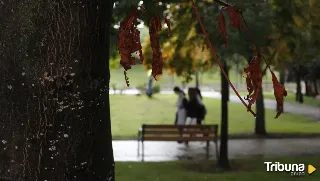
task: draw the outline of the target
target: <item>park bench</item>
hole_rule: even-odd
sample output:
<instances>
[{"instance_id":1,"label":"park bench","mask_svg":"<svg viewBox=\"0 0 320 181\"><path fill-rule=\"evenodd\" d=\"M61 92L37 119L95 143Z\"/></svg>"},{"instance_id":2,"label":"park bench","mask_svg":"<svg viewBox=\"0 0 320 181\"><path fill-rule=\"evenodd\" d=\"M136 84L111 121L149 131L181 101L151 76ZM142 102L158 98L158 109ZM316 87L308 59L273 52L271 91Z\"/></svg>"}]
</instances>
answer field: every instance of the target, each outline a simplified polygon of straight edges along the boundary
<instances>
[{"instance_id":1,"label":"park bench","mask_svg":"<svg viewBox=\"0 0 320 181\"><path fill-rule=\"evenodd\" d=\"M207 156L209 156L209 145L210 141L214 142L215 146L215 152L218 159L218 152L217 137L218 125L149 125L143 124L141 128L139 129L138 134L138 157L140 154L140 142L142 147L142 156L144 156L144 141L175 141L180 142L203 141L207 143Z\"/></svg>"}]
</instances>

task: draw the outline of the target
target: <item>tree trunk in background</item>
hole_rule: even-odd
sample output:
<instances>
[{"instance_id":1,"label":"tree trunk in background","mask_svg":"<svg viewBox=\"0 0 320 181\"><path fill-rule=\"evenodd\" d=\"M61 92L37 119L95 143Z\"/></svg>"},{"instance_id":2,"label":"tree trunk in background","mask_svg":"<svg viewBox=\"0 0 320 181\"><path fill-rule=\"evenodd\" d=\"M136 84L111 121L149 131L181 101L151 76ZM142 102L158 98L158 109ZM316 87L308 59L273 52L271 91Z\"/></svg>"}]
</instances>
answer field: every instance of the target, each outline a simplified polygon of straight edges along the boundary
<instances>
[{"instance_id":1,"label":"tree trunk in background","mask_svg":"<svg viewBox=\"0 0 320 181\"><path fill-rule=\"evenodd\" d=\"M301 80L300 71L300 67L298 67L296 71L296 86L297 84L296 89L296 102L303 103L303 97L301 85Z\"/></svg>"},{"instance_id":2,"label":"tree trunk in background","mask_svg":"<svg viewBox=\"0 0 320 181\"><path fill-rule=\"evenodd\" d=\"M196 70L195 75L195 87L198 88L199 88L199 72L200 71Z\"/></svg>"},{"instance_id":3,"label":"tree trunk in background","mask_svg":"<svg viewBox=\"0 0 320 181\"><path fill-rule=\"evenodd\" d=\"M312 93L310 89L312 88L310 86L312 85L309 84L309 80L304 80L305 84L305 88L306 92L305 91L305 96L313 96L311 95Z\"/></svg>"},{"instance_id":4,"label":"tree trunk in background","mask_svg":"<svg viewBox=\"0 0 320 181\"><path fill-rule=\"evenodd\" d=\"M218 162L219 166L224 169L229 169L230 167L228 156L228 103L229 85L226 79L222 73L221 71L221 96L222 94L221 103L221 125L220 144L220 156ZM223 62L223 67L227 74L229 73L229 72L226 61L224 59Z\"/></svg>"},{"instance_id":5,"label":"tree trunk in background","mask_svg":"<svg viewBox=\"0 0 320 181\"><path fill-rule=\"evenodd\" d=\"M285 69L284 68L280 70L279 80L282 85L284 86L285 84Z\"/></svg>"},{"instance_id":6,"label":"tree trunk in background","mask_svg":"<svg viewBox=\"0 0 320 181\"><path fill-rule=\"evenodd\" d=\"M317 79L314 79L313 82L315 89L315 95L319 95L317 84Z\"/></svg>"},{"instance_id":7,"label":"tree trunk in background","mask_svg":"<svg viewBox=\"0 0 320 181\"><path fill-rule=\"evenodd\" d=\"M260 94L256 102L256 111L257 117L255 119L255 134L258 135L265 135L267 134L265 124L265 112L264 103L263 92L263 88L260 92Z\"/></svg>"},{"instance_id":8,"label":"tree trunk in background","mask_svg":"<svg viewBox=\"0 0 320 181\"><path fill-rule=\"evenodd\" d=\"M280 73L279 78L280 84L285 85L285 69L284 68L280 70ZM280 110L279 111L280 107L279 108L278 103L276 109L278 113ZM284 112L284 107L283 110Z\"/></svg>"},{"instance_id":9,"label":"tree trunk in background","mask_svg":"<svg viewBox=\"0 0 320 181\"><path fill-rule=\"evenodd\" d=\"M175 75L173 73L172 78L172 90L174 86L175 88Z\"/></svg>"},{"instance_id":10,"label":"tree trunk in background","mask_svg":"<svg viewBox=\"0 0 320 181\"><path fill-rule=\"evenodd\" d=\"M239 63L237 60L235 73L236 75L236 89L239 89ZM241 82L241 78L240 76L240 80Z\"/></svg>"},{"instance_id":11,"label":"tree trunk in background","mask_svg":"<svg viewBox=\"0 0 320 181\"><path fill-rule=\"evenodd\" d=\"M255 127L255 134L258 135L266 135L265 118L264 97L263 99L263 88L261 88L261 90L255 104L256 104L256 110ZM265 71L262 76L266 76L266 75ZM249 60L253 59L250 56ZM283 78L282 78L283 80L285 79ZM260 67L262 66L261 64ZM250 63L249 61L248 63Z\"/></svg>"},{"instance_id":12,"label":"tree trunk in background","mask_svg":"<svg viewBox=\"0 0 320 181\"><path fill-rule=\"evenodd\" d=\"M73 180L82 181L114 181L114 165L110 119L109 88L110 73L109 68L109 38L113 5L112 1L96 0L43 2L39 0L17 3L8 2L3 9L0 5L0 27L5 28L9 38L13 38L20 41L9 41L1 29L0 40L0 50L1 59L7 60L0 65L0 83L1 89L6 91L0 97L0 140L7 140L7 149L3 150L1 143L0 168L2 167L2 156L8 157L10 161L0 176L6 176L13 180L26 181L46 180L51 181L69 181ZM4 50L1 45L8 44ZM4 17L1 13L7 13ZM15 73L10 75L10 71Z\"/></svg>"}]
</instances>

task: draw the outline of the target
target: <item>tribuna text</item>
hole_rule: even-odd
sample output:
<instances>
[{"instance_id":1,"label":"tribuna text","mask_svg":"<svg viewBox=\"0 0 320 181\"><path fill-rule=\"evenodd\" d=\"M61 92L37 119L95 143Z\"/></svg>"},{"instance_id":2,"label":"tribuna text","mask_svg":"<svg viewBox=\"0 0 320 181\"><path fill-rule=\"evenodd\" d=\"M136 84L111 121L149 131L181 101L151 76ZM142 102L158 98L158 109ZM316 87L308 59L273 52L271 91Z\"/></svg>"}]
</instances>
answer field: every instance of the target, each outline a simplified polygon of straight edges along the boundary
<instances>
[{"instance_id":1,"label":"tribuna text","mask_svg":"<svg viewBox=\"0 0 320 181\"><path fill-rule=\"evenodd\" d=\"M295 175L299 176L300 175L304 175L305 173L305 164L283 164L279 162L264 162L264 163L267 167L267 171L270 172L282 172L284 171L289 172L292 174L290 175Z\"/></svg>"}]
</instances>

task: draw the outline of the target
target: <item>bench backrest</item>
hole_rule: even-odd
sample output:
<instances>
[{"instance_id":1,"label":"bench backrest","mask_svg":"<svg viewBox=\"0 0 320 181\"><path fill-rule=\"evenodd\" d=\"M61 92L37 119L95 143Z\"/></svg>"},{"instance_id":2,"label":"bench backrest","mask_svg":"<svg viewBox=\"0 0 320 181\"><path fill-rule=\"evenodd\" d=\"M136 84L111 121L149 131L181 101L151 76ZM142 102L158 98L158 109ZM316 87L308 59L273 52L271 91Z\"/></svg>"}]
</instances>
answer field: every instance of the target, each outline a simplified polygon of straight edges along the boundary
<instances>
[{"instance_id":1,"label":"bench backrest","mask_svg":"<svg viewBox=\"0 0 320 181\"><path fill-rule=\"evenodd\" d=\"M141 140L152 141L215 141L217 137L218 127L218 125L149 125L143 124L141 130L142 135Z\"/></svg>"}]
</instances>

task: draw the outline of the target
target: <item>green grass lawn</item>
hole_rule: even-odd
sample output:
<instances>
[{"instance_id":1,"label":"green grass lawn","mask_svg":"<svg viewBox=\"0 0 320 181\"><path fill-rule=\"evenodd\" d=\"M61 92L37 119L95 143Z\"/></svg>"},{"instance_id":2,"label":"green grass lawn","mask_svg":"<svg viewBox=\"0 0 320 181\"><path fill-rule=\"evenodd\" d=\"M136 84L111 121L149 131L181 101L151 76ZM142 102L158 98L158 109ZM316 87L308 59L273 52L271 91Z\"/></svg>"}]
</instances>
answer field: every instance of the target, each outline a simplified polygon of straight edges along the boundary
<instances>
[{"instance_id":1,"label":"green grass lawn","mask_svg":"<svg viewBox=\"0 0 320 181\"><path fill-rule=\"evenodd\" d=\"M310 97L304 96L303 99L304 97L304 102L303 104L315 106L320 106L320 101L316 100L314 97ZM285 97L285 101L287 102L294 103L298 103L295 100L295 93L287 93L289 94ZM273 92L264 92L264 98L267 99L271 99L275 100L275 98Z\"/></svg>"},{"instance_id":2,"label":"green grass lawn","mask_svg":"<svg viewBox=\"0 0 320 181\"><path fill-rule=\"evenodd\" d=\"M233 170L229 172L219 173L215 171L216 165L213 161L204 161L200 162L188 161L162 162L116 162L115 168L117 181L191 181L205 181L203 180L211 181L215 180L222 181L299 181L320 181L320 173L317 169L312 175L299 176L301 177L293 176L286 172L267 172L266 167L262 162L269 161L278 161L281 163L287 163L310 164L319 169L320 167L320 156L309 156L307 157L260 157L240 159L230 161Z\"/></svg>"},{"instance_id":3,"label":"green grass lawn","mask_svg":"<svg viewBox=\"0 0 320 181\"><path fill-rule=\"evenodd\" d=\"M130 82L130 86L135 87L144 84L147 80L147 72L143 67L142 65L136 65L132 67L132 69L128 71L128 75ZM199 80L201 84L219 83L221 78L220 77L220 72L218 67L214 66L212 70L208 72L200 74ZM117 69L112 69L111 72L111 76L110 83L112 84L116 84L117 88L121 88L125 87L123 68L119 68ZM158 81L155 81L155 85L176 85L180 84L183 79L180 77L169 75L164 69L162 78ZM230 80L234 82L237 78L234 70L232 68L230 72L229 71L229 76ZM265 77L263 81L266 82L271 82L271 75L266 77ZM195 85L195 79L194 79L188 84ZM244 78L241 82L245 82Z\"/></svg>"},{"instance_id":4,"label":"green grass lawn","mask_svg":"<svg viewBox=\"0 0 320 181\"><path fill-rule=\"evenodd\" d=\"M175 102L177 98L175 95L156 95L154 99L149 99L145 96L110 95L111 114L112 134L115 139L123 137L136 137L138 129L142 124L173 124L175 115ZM286 113L281 115L278 119L274 119L276 112L273 110L266 110L266 128L269 133L294 133L298 134L309 133L320 133L320 122L316 122L302 116ZM254 118L251 114L247 112L245 107L241 104L237 103L229 103L229 130L230 134L249 134L254 132ZM205 124L220 124L220 100L215 99L205 98L204 102L207 108L208 112L205 122Z\"/></svg>"}]
</instances>

